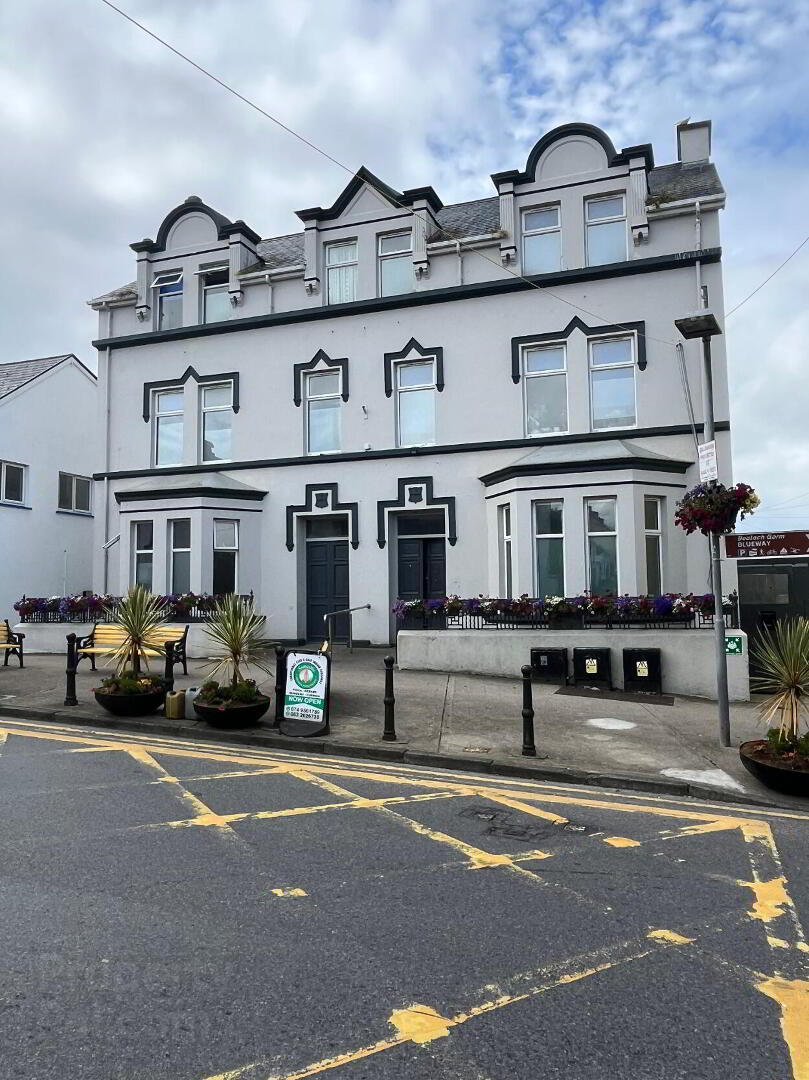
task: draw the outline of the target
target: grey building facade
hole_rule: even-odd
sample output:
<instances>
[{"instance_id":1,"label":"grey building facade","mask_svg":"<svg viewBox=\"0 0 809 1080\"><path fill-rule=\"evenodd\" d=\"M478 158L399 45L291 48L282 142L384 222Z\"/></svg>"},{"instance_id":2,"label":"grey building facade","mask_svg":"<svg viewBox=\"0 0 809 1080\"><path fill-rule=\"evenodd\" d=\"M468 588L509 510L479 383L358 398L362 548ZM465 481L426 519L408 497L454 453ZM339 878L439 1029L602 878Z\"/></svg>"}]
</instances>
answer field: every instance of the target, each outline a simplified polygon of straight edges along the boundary
<instances>
[{"instance_id":1,"label":"grey building facade","mask_svg":"<svg viewBox=\"0 0 809 1080\"><path fill-rule=\"evenodd\" d=\"M719 214L726 196L710 158L710 123L678 126L678 162L656 168L648 143L617 151L604 131L578 123L557 128L538 140L523 169L493 175L493 196L445 207L432 187L396 191L362 168L331 205L297 212L303 228L288 236L262 240L243 220L232 221L193 196L167 214L154 239L135 242L137 281L89 301L99 313L99 378L105 463L96 480L95 589L114 593L139 580L161 593L253 591L276 636L287 639L318 638L325 611L370 603L355 619L354 636L377 643L390 641L394 600L444 596L707 591L708 553L702 537L687 538L673 526L674 502L698 480L692 418L699 433L702 419L699 345L680 341L673 321L707 301L722 322L723 306ZM713 344L721 480L731 473L726 359L721 336Z\"/></svg>"}]
</instances>

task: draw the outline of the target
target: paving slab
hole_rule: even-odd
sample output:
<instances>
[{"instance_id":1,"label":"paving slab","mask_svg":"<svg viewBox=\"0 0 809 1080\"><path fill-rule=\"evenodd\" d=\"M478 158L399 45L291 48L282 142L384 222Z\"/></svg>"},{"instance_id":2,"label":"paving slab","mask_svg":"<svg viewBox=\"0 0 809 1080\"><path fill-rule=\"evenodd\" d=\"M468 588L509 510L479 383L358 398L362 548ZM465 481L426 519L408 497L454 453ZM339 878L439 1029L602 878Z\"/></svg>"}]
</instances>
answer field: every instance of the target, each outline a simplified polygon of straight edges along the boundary
<instances>
[{"instance_id":1,"label":"paving slab","mask_svg":"<svg viewBox=\"0 0 809 1080\"><path fill-rule=\"evenodd\" d=\"M553 684L533 684L537 758L522 756L522 684L516 679L434 672L395 671L397 742L382 742L384 677L383 659L389 649L336 649L333 663L330 735L321 739L288 739L272 728L272 712L258 728L224 733L192 717L171 721L160 715L123 721L110 716L95 703L92 690L107 672L82 666L77 673L78 708L65 707L65 658L49 655L29 654L23 671L12 665L0 669L0 715L86 724L269 747L292 747L309 752L406 761L436 766L626 788L806 809L806 801L770 792L745 771L738 756L738 743L764 735L756 702L731 706L732 747L719 747L716 703L677 696L672 704L562 695ZM205 662L190 661L188 675L176 674L177 689L201 684L205 677ZM257 680L265 693L272 694L273 683L260 673Z\"/></svg>"}]
</instances>

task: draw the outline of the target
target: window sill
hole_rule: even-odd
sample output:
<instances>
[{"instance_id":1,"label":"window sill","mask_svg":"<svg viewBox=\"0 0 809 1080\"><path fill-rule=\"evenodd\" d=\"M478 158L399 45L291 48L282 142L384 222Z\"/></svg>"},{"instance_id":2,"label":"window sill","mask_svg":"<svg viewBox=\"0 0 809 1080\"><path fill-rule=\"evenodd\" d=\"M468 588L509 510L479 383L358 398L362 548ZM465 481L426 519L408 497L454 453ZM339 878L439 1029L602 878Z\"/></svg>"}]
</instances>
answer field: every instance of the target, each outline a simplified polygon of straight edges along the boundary
<instances>
[{"instance_id":1,"label":"window sill","mask_svg":"<svg viewBox=\"0 0 809 1080\"><path fill-rule=\"evenodd\" d=\"M31 510L32 506L27 504L6 500L0 499L0 507L4 507L25 510Z\"/></svg>"},{"instance_id":2,"label":"window sill","mask_svg":"<svg viewBox=\"0 0 809 1080\"><path fill-rule=\"evenodd\" d=\"M62 508L57 508L55 513L86 518L93 518L94 516L93 511L86 511Z\"/></svg>"},{"instance_id":3,"label":"window sill","mask_svg":"<svg viewBox=\"0 0 809 1080\"><path fill-rule=\"evenodd\" d=\"M591 433L597 434L602 432L613 431L631 431L639 429L637 423L630 425L621 425L597 427L591 427Z\"/></svg>"},{"instance_id":4,"label":"window sill","mask_svg":"<svg viewBox=\"0 0 809 1080\"><path fill-rule=\"evenodd\" d=\"M531 439L546 438L552 438L556 437L567 436L572 433L568 430L563 431L542 432L530 433L526 433L525 438Z\"/></svg>"}]
</instances>

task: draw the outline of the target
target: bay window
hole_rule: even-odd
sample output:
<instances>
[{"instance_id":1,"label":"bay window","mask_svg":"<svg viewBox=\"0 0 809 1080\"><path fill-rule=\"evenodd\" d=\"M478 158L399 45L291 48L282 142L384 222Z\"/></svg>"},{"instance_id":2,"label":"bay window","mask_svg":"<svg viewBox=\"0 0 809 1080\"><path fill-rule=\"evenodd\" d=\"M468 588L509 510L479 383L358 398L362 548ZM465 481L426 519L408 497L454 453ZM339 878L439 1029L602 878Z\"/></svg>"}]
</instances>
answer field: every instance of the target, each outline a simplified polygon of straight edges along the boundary
<instances>
[{"instance_id":1,"label":"bay window","mask_svg":"<svg viewBox=\"0 0 809 1080\"><path fill-rule=\"evenodd\" d=\"M534 503L535 560L536 574L536 597L565 596L564 535L564 507L563 500L539 500Z\"/></svg>"},{"instance_id":2,"label":"bay window","mask_svg":"<svg viewBox=\"0 0 809 1080\"><path fill-rule=\"evenodd\" d=\"M177 519L169 522L171 559L169 588L171 593L176 594L190 593L191 524L190 519Z\"/></svg>"},{"instance_id":3,"label":"bay window","mask_svg":"<svg viewBox=\"0 0 809 1080\"><path fill-rule=\"evenodd\" d=\"M644 522L647 586L647 595L658 596L662 594L662 527L661 498L653 496L644 496Z\"/></svg>"},{"instance_id":4,"label":"bay window","mask_svg":"<svg viewBox=\"0 0 809 1080\"><path fill-rule=\"evenodd\" d=\"M559 346L525 349L524 356L525 431L528 436L550 433L566 432L568 427L567 405L566 358L565 347Z\"/></svg>"},{"instance_id":5,"label":"bay window","mask_svg":"<svg viewBox=\"0 0 809 1080\"><path fill-rule=\"evenodd\" d=\"M636 426L635 376L634 343L631 336L590 341L590 380L591 418L593 430Z\"/></svg>"},{"instance_id":6,"label":"bay window","mask_svg":"<svg viewBox=\"0 0 809 1080\"><path fill-rule=\"evenodd\" d=\"M497 507L498 525L499 569L499 595L504 598L511 598L513 594L513 564L512 541L511 510L510 503Z\"/></svg>"},{"instance_id":7,"label":"bay window","mask_svg":"<svg viewBox=\"0 0 809 1080\"><path fill-rule=\"evenodd\" d=\"M396 365L397 446L429 445L435 442L435 363L432 358L426 361L406 362Z\"/></svg>"},{"instance_id":8,"label":"bay window","mask_svg":"<svg viewBox=\"0 0 809 1080\"><path fill-rule=\"evenodd\" d=\"M141 585L151 592L153 581L153 573L154 533L152 521L140 521L132 523L133 537L133 580L135 585Z\"/></svg>"},{"instance_id":9,"label":"bay window","mask_svg":"<svg viewBox=\"0 0 809 1080\"><path fill-rule=\"evenodd\" d=\"M588 585L590 593L597 595L618 594L617 543L617 501L615 497L589 499L585 501Z\"/></svg>"},{"instance_id":10,"label":"bay window","mask_svg":"<svg viewBox=\"0 0 809 1080\"><path fill-rule=\"evenodd\" d=\"M212 591L215 596L236 592L238 576L239 521L231 519L214 519L213 524L213 576Z\"/></svg>"}]
</instances>

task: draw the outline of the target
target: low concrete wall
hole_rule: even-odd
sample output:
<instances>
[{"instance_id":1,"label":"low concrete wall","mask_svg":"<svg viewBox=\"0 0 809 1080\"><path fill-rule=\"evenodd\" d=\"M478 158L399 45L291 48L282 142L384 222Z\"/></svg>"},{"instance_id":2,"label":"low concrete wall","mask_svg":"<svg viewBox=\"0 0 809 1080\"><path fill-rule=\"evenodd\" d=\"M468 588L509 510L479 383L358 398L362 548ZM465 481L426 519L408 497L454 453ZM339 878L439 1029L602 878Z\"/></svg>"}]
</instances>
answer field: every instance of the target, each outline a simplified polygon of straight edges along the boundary
<instances>
[{"instance_id":1,"label":"low concrete wall","mask_svg":"<svg viewBox=\"0 0 809 1080\"><path fill-rule=\"evenodd\" d=\"M572 665L572 648L577 647L606 647L610 649L613 681L616 687L623 687L623 648L661 648L663 690L667 693L716 700L716 680L713 630L670 630L622 629L600 630L483 630L400 631L397 640L397 661L400 669L440 671L518 677L522 665L529 663L531 647L567 647ZM742 656L728 655L729 698L732 702L750 701L747 636L737 629L732 634L743 638Z\"/></svg>"},{"instance_id":2,"label":"low concrete wall","mask_svg":"<svg viewBox=\"0 0 809 1080\"><path fill-rule=\"evenodd\" d=\"M24 649L26 653L66 654L66 634L76 633L77 637L87 636L92 630L94 623L20 623L13 627L15 632L25 633ZM212 644L203 631L203 624L193 623L189 625L187 648L188 658L204 658L211 654ZM103 666L104 660L99 658L96 664ZM184 624L168 624L174 626Z\"/></svg>"}]
</instances>

